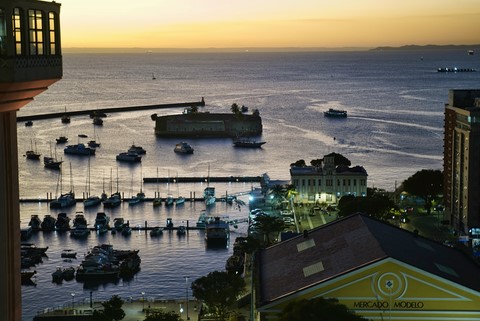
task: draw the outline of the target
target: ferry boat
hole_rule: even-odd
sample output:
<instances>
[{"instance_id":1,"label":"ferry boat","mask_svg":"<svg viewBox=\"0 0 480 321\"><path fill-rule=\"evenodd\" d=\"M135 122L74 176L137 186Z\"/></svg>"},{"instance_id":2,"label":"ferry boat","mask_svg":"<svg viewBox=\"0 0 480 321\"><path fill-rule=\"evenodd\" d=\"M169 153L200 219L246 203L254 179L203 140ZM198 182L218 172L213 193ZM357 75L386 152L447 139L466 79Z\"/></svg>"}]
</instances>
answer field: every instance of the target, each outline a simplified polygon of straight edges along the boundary
<instances>
[{"instance_id":1,"label":"ferry boat","mask_svg":"<svg viewBox=\"0 0 480 321\"><path fill-rule=\"evenodd\" d=\"M330 108L329 110L324 112L324 116L326 117L335 118L346 118L347 116L347 111L343 110L341 110Z\"/></svg>"},{"instance_id":2,"label":"ferry boat","mask_svg":"<svg viewBox=\"0 0 480 321\"><path fill-rule=\"evenodd\" d=\"M236 147L255 148L259 148L267 142L262 141L258 141L248 138L238 138L233 141L233 145Z\"/></svg>"}]
</instances>

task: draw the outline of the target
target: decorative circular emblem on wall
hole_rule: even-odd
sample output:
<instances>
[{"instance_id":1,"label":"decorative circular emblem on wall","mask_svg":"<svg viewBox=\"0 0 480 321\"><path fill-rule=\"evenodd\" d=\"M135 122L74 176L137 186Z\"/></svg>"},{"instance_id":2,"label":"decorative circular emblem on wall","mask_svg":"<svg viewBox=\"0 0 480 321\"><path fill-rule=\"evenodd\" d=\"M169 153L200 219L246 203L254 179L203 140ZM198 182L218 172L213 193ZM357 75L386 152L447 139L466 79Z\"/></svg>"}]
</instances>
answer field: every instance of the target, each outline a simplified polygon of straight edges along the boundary
<instances>
[{"instance_id":1,"label":"decorative circular emblem on wall","mask_svg":"<svg viewBox=\"0 0 480 321\"><path fill-rule=\"evenodd\" d=\"M383 297L391 298L395 298L399 296L403 293L404 289L406 286L406 281L400 276L395 273L387 272L377 276L376 282L374 282L374 291L379 295Z\"/></svg>"}]
</instances>

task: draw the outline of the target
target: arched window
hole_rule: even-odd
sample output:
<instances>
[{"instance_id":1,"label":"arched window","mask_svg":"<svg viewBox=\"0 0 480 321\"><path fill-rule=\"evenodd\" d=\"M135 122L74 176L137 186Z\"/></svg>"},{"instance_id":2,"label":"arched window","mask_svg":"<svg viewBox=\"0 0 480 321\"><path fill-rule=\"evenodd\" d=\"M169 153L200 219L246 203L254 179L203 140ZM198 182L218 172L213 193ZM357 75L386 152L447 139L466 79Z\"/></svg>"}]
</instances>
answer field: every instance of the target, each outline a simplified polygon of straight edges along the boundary
<instances>
[{"instance_id":1,"label":"arched window","mask_svg":"<svg viewBox=\"0 0 480 321\"><path fill-rule=\"evenodd\" d=\"M15 54L17 55L21 55L23 54L22 41L21 18L21 9L19 8L14 8L13 13L12 22L13 26L13 34L15 46Z\"/></svg>"},{"instance_id":2,"label":"arched window","mask_svg":"<svg viewBox=\"0 0 480 321\"><path fill-rule=\"evenodd\" d=\"M57 49L57 37L56 33L57 29L56 30L57 22L57 17L56 13L52 12L49 12L49 30L50 54L53 55L59 54L58 50Z\"/></svg>"},{"instance_id":3,"label":"arched window","mask_svg":"<svg viewBox=\"0 0 480 321\"><path fill-rule=\"evenodd\" d=\"M29 55L41 55L45 54L45 50L43 42L44 42L43 25L43 12L40 10L28 10L28 18L29 24L28 22L29 36Z\"/></svg>"}]
</instances>

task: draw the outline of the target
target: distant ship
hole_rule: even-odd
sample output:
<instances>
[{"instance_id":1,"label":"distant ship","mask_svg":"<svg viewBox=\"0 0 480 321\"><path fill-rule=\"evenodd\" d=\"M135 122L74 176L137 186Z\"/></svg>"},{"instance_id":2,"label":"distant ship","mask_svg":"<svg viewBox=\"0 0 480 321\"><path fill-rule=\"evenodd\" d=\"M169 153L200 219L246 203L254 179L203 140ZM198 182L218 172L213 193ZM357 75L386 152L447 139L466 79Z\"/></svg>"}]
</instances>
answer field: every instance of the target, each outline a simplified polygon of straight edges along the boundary
<instances>
[{"instance_id":1,"label":"distant ship","mask_svg":"<svg viewBox=\"0 0 480 321\"><path fill-rule=\"evenodd\" d=\"M329 110L324 112L324 116L326 117L337 118L346 118L347 116L347 111L343 110L339 110L331 108Z\"/></svg>"}]
</instances>

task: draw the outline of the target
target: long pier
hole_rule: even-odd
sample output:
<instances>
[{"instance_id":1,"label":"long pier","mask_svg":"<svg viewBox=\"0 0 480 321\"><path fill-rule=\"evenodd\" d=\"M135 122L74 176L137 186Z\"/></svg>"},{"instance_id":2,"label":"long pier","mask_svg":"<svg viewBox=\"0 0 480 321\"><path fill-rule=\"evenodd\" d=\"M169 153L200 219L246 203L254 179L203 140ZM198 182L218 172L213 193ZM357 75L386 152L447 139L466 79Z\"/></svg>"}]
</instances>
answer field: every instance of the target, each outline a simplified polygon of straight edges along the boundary
<instances>
[{"instance_id":1,"label":"long pier","mask_svg":"<svg viewBox=\"0 0 480 321\"><path fill-rule=\"evenodd\" d=\"M58 112L59 113L42 114L17 117L17 122L31 121L45 119L60 118L65 115L72 116L89 115L95 112L111 113L118 112L125 112L143 110L161 109L176 108L185 108L193 106L204 106L205 104L203 97L201 101L188 102L151 105L136 106L118 107L107 108L95 109L76 111Z\"/></svg>"},{"instance_id":2,"label":"long pier","mask_svg":"<svg viewBox=\"0 0 480 321\"><path fill-rule=\"evenodd\" d=\"M156 177L152 178L146 177L142 179L144 183L189 183L212 182L232 183L253 182L262 182L262 176L228 176L224 177L220 176L200 177L185 176L183 177Z\"/></svg>"}]
</instances>

